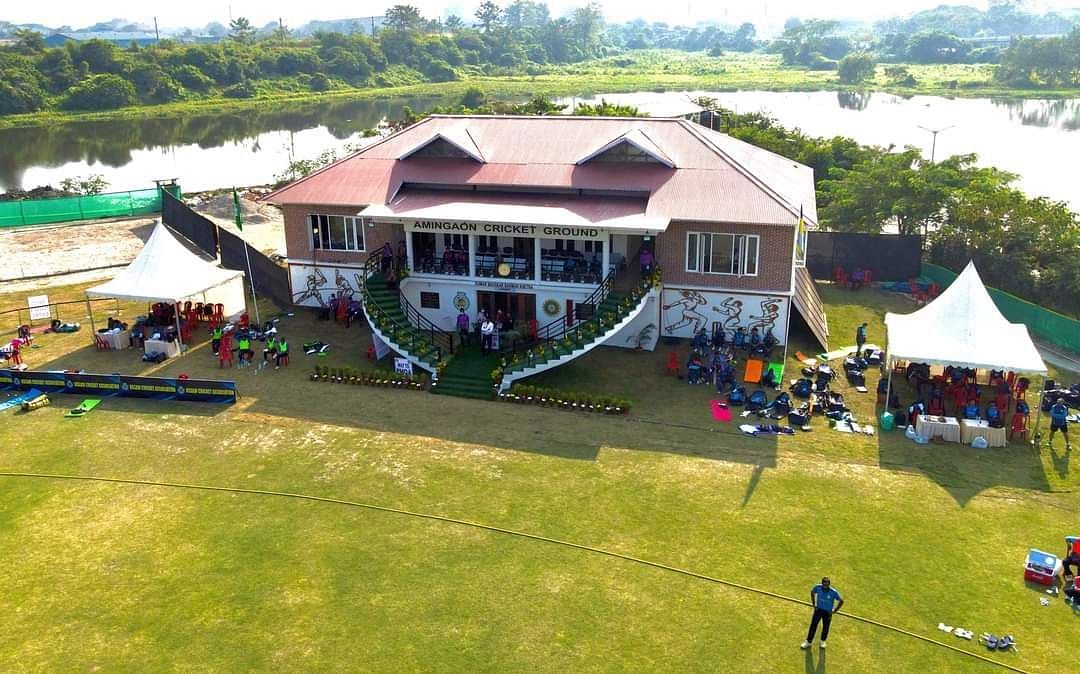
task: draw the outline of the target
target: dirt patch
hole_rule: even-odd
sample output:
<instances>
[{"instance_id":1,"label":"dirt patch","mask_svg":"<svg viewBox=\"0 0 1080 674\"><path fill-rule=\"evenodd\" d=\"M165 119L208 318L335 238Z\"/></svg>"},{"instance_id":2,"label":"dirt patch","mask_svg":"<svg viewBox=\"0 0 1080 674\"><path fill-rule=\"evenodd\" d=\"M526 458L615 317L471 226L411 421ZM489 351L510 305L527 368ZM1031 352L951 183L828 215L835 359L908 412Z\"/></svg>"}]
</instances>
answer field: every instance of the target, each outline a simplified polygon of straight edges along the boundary
<instances>
[{"instance_id":1,"label":"dirt patch","mask_svg":"<svg viewBox=\"0 0 1080 674\"><path fill-rule=\"evenodd\" d=\"M154 219L146 217L53 227L32 227L0 232L0 250L5 250L5 263L0 282L50 275L58 275L129 263L141 250L153 229Z\"/></svg>"},{"instance_id":2,"label":"dirt patch","mask_svg":"<svg viewBox=\"0 0 1080 674\"><path fill-rule=\"evenodd\" d=\"M256 248L268 255L285 254L285 244L284 221L282 211L274 205L256 200L270 189L249 188L240 192L240 201L243 220L243 231L239 231L235 225L234 201L231 190L187 195L185 201L191 208L212 221L220 227L240 236Z\"/></svg>"}]
</instances>

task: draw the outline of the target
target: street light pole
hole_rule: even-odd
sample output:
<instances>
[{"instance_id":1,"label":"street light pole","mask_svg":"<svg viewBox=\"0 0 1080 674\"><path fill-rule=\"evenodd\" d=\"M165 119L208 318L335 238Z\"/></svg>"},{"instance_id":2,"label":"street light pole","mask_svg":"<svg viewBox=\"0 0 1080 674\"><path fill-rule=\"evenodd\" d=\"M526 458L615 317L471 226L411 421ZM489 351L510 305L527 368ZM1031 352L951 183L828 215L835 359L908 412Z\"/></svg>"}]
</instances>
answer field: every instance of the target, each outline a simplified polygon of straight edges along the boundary
<instances>
[{"instance_id":1,"label":"street light pole","mask_svg":"<svg viewBox=\"0 0 1080 674\"><path fill-rule=\"evenodd\" d=\"M919 125L917 126L919 128L932 134L931 164L935 162L936 148L936 141L938 134L955 127L955 125L951 125L938 129L932 129Z\"/></svg>"}]
</instances>

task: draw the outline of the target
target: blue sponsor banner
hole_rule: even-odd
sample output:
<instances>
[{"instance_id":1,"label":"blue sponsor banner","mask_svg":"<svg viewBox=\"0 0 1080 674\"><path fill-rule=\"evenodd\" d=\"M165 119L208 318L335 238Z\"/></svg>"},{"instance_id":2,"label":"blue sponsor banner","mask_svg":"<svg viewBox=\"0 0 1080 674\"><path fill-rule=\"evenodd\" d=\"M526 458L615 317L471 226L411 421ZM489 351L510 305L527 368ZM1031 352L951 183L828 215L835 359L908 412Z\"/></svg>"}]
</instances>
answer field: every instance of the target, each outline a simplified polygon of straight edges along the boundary
<instances>
[{"instance_id":1,"label":"blue sponsor banner","mask_svg":"<svg viewBox=\"0 0 1080 674\"><path fill-rule=\"evenodd\" d=\"M236 383L229 381L205 380L76 373L0 370L0 389L25 390L33 387L48 393L58 393L108 395L166 400L176 400L221 403L235 403L237 396Z\"/></svg>"}]
</instances>

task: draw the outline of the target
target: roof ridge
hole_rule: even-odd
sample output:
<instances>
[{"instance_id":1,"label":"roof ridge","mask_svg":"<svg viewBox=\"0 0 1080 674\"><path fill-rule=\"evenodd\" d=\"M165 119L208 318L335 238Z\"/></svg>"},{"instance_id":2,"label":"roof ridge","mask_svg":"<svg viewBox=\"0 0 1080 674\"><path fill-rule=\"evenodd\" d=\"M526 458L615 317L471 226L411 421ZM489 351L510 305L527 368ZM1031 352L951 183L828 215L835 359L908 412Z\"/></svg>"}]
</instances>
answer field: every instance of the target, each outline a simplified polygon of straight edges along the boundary
<instances>
[{"instance_id":1,"label":"roof ridge","mask_svg":"<svg viewBox=\"0 0 1080 674\"><path fill-rule=\"evenodd\" d=\"M713 149L716 153L735 168L738 172L765 191L775 201L795 216L799 216L799 211L791 204L774 188L756 175L695 127L699 127L703 130L707 128L682 119L677 121L683 122L682 126L709 148ZM713 133L719 133L711 129L707 130Z\"/></svg>"},{"instance_id":2,"label":"roof ridge","mask_svg":"<svg viewBox=\"0 0 1080 674\"><path fill-rule=\"evenodd\" d=\"M301 184L329 169L355 158L372 149L385 143L426 122L434 116L428 116L415 123L394 132L327 165L310 173L296 181L291 182L264 195L258 200L267 201L272 197Z\"/></svg>"}]
</instances>

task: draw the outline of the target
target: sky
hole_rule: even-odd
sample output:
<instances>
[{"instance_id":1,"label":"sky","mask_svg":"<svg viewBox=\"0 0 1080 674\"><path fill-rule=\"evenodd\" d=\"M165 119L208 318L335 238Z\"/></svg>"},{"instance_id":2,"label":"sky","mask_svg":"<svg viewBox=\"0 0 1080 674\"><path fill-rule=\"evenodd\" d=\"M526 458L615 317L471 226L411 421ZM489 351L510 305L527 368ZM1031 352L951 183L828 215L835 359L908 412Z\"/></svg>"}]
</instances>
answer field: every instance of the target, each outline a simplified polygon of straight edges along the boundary
<instances>
[{"instance_id":1,"label":"sky","mask_svg":"<svg viewBox=\"0 0 1080 674\"><path fill-rule=\"evenodd\" d=\"M48 0L40 3L0 0L0 18L14 23L39 23L51 26L68 25L76 28L115 18L151 23L156 15L162 27L202 26L212 21L228 22L230 15L248 17L256 27L282 17L287 25L298 26L312 19L335 19L379 15L394 2L363 0L320 0L312 3L293 0L187 0L183 2L150 3L145 0L107 0L96 2L81 0ZM893 0L886 2L858 0L678 0L659 2L653 0L602 0L601 4L609 21L624 21L639 17L649 20L683 24L704 21L735 23L750 21L761 24L779 24L789 16L872 19L905 14L949 3L945 0ZM455 13L469 18L479 0L412 0L426 15L433 16ZM1080 0L1026 0L1033 10L1080 6ZM586 0L549 0L548 5L556 15L585 4ZM988 0L968 0L953 3L985 8ZM507 5L509 0L497 0L498 4Z\"/></svg>"}]
</instances>

